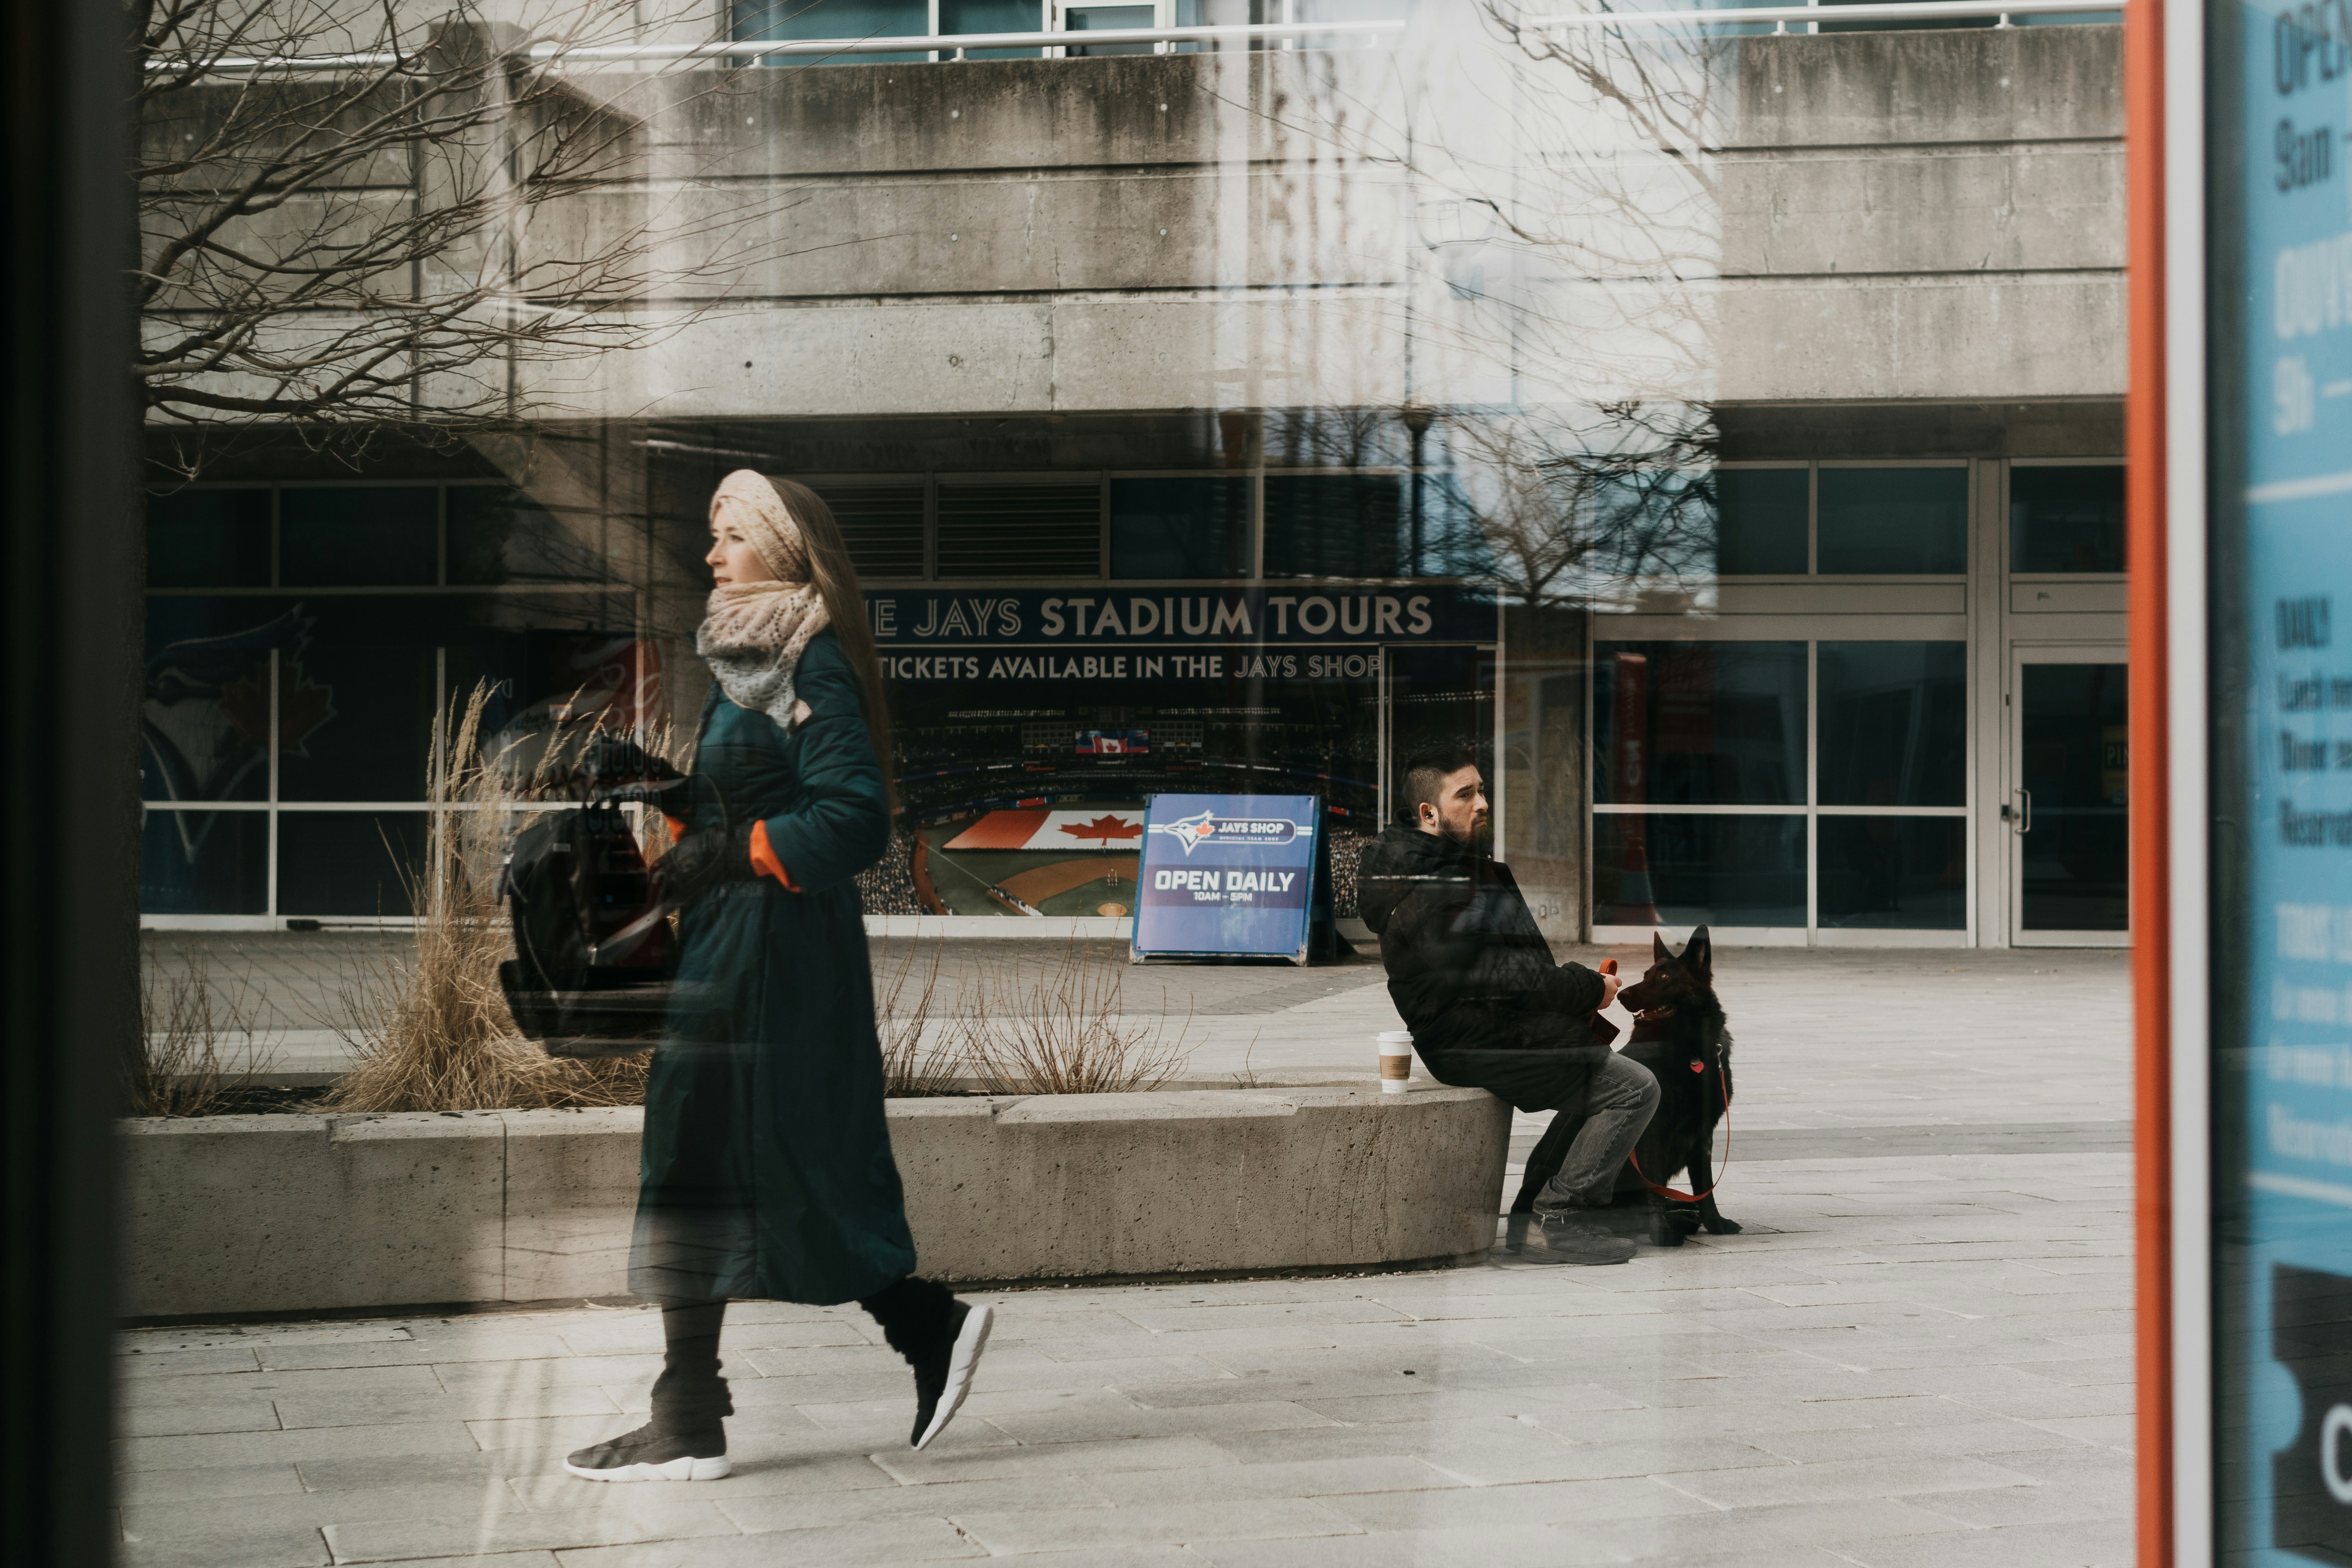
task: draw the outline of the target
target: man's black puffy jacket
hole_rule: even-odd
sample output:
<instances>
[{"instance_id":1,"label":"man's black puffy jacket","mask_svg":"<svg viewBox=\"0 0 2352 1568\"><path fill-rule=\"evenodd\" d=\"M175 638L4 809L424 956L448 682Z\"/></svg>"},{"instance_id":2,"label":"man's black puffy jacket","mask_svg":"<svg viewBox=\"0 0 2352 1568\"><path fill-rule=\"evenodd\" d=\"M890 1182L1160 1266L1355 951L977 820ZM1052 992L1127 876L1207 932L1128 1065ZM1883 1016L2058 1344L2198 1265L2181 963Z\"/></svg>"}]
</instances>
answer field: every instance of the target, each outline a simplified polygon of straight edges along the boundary
<instances>
[{"instance_id":1,"label":"man's black puffy jacket","mask_svg":"<svg viewBox=\"0 0 2352 1568\"><path fill-rule=\"evenodd\" d=\"M1593 1017L1604 989L1601 976L1575 963L1557 964L1507 867L1451 840L1398 823L1386 830L1360 861L1359 903L1364 920L1379 936L1391 996L1432 1074L1443 1082L1488 1088L1528 1111L1560 1106L1607 1052L1615 1027Z\"/></svg>"}]
</instances>

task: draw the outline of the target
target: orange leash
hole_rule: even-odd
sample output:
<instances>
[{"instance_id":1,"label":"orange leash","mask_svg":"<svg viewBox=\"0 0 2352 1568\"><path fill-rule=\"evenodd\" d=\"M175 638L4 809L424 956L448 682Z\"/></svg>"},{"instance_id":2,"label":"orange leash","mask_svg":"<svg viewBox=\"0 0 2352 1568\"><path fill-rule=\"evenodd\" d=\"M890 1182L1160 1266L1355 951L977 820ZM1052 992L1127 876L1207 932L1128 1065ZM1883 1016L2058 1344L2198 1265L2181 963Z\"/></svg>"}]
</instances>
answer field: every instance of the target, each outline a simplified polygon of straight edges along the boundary
<instances>
[{"instance_id":1,"label":"orange leash","mask_svg":"<svg viewBox=\"0 0 2352 1568\"><path fill-rule=\"evenodd\" d=\"M1651 1181L1640 1168L1637 1153L1630 1156L1632 1164L1643 1184L1651 1193L1683 1202L1696 1203L1710 1196L1717 1189L1727 1169L1731 1155L1732 1141L1727 1082L1718 1062L1718 1080L1723 1083L1725 1146L1722 1163L1717 1168L1715 1182L1703 1193L1687 1193Z\"/></svg>"}]
</instances>

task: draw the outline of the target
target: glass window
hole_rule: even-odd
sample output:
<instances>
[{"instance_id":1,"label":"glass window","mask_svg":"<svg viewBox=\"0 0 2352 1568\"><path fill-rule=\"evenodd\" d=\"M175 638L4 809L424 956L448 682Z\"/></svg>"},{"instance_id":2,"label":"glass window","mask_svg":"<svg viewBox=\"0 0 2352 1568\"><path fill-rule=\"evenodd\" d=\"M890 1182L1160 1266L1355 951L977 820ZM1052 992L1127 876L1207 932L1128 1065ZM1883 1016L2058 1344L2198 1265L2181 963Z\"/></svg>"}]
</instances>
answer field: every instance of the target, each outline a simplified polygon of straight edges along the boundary
<instances>
[{"instance_id":1,"label":"glass window","mask_svg":"<svg viewBox=\"0 0 2352 1568\"><path fill-rule=\"evenodd\" d=\"M1824 927L1961 929L1965 927L1968 876L1964 817L1908 818L1822 816L1817 819L1819 925Z\"/></svg>"},{"instance_id":2,"label":"glass window","mask_svg":"<svg viewBox=\"0 0 2352 1568\"><path fill-rule=\"evenodd\" d=\"M439 491L430 486L288 487L281 492L281 583L289 586L430 586L438 579Z\"/></svg>"},{"instance_id":3,"label":"glass window","mask_svg":"<svg viewBox=\"0 0 2352 1568\"><path fill-rule=\"evenodd\" d=\"M1811 476L1806 468L1717 470L1712 477L1717 501L1717 570L1720 576L1801 574L1807 572Z\"/></svg>"},{"instance_id":4,"label":"glass window","mask_svg":"<svg viewBox=\"0 0 2352 1568\"><path fill-rule=\"evenodd\" d=\"M601 515L573 510L558 511L534 504L520 492L496 486L459 486L447 490L448 580L452 584L492 586L518 583L596 581L607 575L609 568Z\"/></svg>"},{"instance_id":5,"label":"glass window","mask_svg":"<svg viewBox=\"0 0 2352 1568\"><path fill-rule=\"evenodd\" d=\"M2125 931L2128 925L2128 752L2127 669L2121 664L2029 664L2023 667L2016 698L2021 713L2022 787L2021 924L2029 930Z\"/></svg>"},{"instance_id":6,"label":"glass window","mask_svg":"<svg viewBox=\"0 0 2352 1568\"><path fill-rule=\"evenodd\" d=\"M1152 4L1138 5L1066 5L1064 12L1065 26L1071 31L1147 28L1156 26L1156 7ZM1088 57L1146 54L1153 53L1153 46L1146 42L1106 45L1073 46L1067 51L1071 57Z\"/></svg>"},{"instance_id":7,"label":"glass window","mask_svg":"<svg viewBox=\"0 0 2352 1568\"><path fill-rule=\"evenodd\" d=\"M1806 797L1806 648L1803 643L1609 643L1597 644L1593 731L1599 756L1595 781L1596 800L1628 804L1802 804Z\"/></svg>"},{"instance_id":8,"label":"glass window","mask_svg":"<svg viewBox=\"0 0 2352 1568\"><path fill-rule=\"evenodd\" d=\"M271 493L262 486L152 492L146 501L147 575L151 587L255 587L270 585Z\"/></svg>"},{"instance_id":9,"label":"glass window","mask_svg":"<svg viewBox=\"0 0 2352 1568\"><path fill-rule=\"evenodd\" d=\"M1734 926L1802 926L1806 924L1805 819L1800 815L1754 816L1671 813L1601 814L1594 824L1594 923L1643 925L1709 924Z\"/></svg>"},{"instance_id":10,"label":"glass window","mask_svg":"<svg viewBox=\"0 0 2352 1568\"><path fill-rule=\"evenodd\" d=\"M1039 0L939 0L939 30L942 35L1038 32L1045 29L1044 8ZM1043 57L1042 48L1011 48L970 51L965 57L974 59Z\"/></svg>"},{"instance_id":11,"label":"glass window","mask_svg":"<svg viewBox=\"0 0 2352 1568\"><path fill-rule=\"evenodd\" d=\"M1135 579L1207 579L1249 575L1248 481L1233 477L1186 477L1116 479L1111 484L1111 558L1113 577Z\"/></svg>"},{"instance_id":12,"label":"glass window","mask_svg":"<svg viewBox=\"0 0 2352 1568\"><path fill-rule=\"evenodd\" d=\"M169 915L255 915L266 911L269 814L264 811L185 811L148 809L142 835L140 900L142 913Z\"/></svg>"},{"instance_id":13,"label":"glass window","mask_svg":"<svg viewBox=\"0 0 2352 1568\"><path fill-rule=\"evenodd\" d=\"M943 578L1056 578L1101 576L1101 483L1091 477L1082 483L1053 481L1001 484L940 483L938 493L938 574Z\"/></svg>"},{"instance_id":14,"label":"glass window","mask_svg":"<svg viewBox=\"0 0 2352 1568\"><path fill-rule=\"evenodd\" d=\"M408 915L415 912L408 888L424 858L426 813L420 811L290 811L279 813L278 912L289 915L367 917Z\"/></svg>"},{"instance_id":15,"label":"glass window","mask_svg":"<svg viewBox=\"0 0 2352 1568\"><path fill-rule=\"evenodd\" d=\"M928 0L734 0L732 6L732 37L746 40L812 40L926 36L931 31ZM835 59L854 64L928 60L927 54L910 51L833 57L773 57L769 63L796 67Z\"/></svg>"},{"instance_id":16,"label":"glass window","mask_svg":"<svg viewBox=\"0 0 2352 1568\"><path fill-rule=\"evenodd\" d=\"M861 580L921 579L925 574L926 494L922 483L890 485L830 485L816 488L834 516Z\"/></svg>"},{"instance_id":17,"label":"glass window","mask_svg":"<svg viewBox=\"0 0 2352 1568\"><path fill-rule=\"evenodd\" d=\"M1818 799L1822 805L1958 806L1965 803L1967 743L1965 643L1823 643L1818 645L1817 686L1821 717Z\"/></svg>"},{"instance_id":18,"label":"glass window","mask_svg":"<svg viewBox=\"0 0 2352 1568\"><path fill-rule=\"evenodd\" d=\"M1402 538L1405 507L1405 476L1387 475L1270 475L1264 480L1266 575L1272 576L1322 576L1346 578L1392 578L1402 574L1406 541Z\"/></svg>"},{"instance_id":19,"label":"glass window","mask_svg":"<svg viewBox=\"0 0 2352 1568\"><path fill-rule=\"evenodd\" d=\"M2010 473L2011 517L2011 570L2017 573L2121 572L2126 570L2125 469L2122 465L2075 466L2011 466Z\"/></svg>"},{"instance_id":20,"label":"glass window","mask_svg":"<svg viewBox=\"0 0 2352 1568\"><path fill-rule=\"evenodd\" d=\"M1825 574L1960 574L1967 569L1969 471L1963 466L1907 468L1823 468L1819 471L1819 570Z\"/></svg>"}]
</instances>

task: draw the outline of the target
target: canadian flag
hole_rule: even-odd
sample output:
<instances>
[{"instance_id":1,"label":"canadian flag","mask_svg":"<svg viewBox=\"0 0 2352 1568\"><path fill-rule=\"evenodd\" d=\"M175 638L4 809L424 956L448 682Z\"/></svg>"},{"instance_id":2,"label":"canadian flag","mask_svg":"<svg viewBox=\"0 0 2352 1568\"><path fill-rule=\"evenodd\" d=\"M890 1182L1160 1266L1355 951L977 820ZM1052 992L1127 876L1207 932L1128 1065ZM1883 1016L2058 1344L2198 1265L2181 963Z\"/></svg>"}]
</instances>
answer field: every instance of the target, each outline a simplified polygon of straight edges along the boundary
<instances>
[{"instance_id":1,"label":"canadian flag","mask_svg":"<svg viewBox=\"0 0 2352 1568\"><path fill-rule=\"evenodd\" d=\"M1079 810L1001 810L989 812L943 846L950 851L978 850L1068 851L1074 849L1117 849L1135 847L1143 836L1145 820L1139 808L1097 807Z\"/></svg>"}]
</instances>

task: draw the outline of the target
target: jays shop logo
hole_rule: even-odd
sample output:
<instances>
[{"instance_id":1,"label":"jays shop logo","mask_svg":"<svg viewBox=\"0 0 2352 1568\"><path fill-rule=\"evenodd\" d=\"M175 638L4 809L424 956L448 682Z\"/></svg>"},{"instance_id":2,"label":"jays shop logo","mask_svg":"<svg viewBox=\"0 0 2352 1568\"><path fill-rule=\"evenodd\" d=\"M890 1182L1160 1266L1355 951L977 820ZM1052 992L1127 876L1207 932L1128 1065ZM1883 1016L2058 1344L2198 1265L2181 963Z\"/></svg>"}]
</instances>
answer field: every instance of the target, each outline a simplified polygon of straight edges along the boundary
<instances>
[{"instance_id":1,"label":"jays shop logo","mask_svg":"<svg viewBox=\"0 0 2352 1568\"><path fill-rule=\"evenodd\" d=\"M1151 825L1150 832L1175 837L1187 857L1200 845L1212 842L1249 847L1282 845L1292 841L1300 834L1300 824L1286 819L1243 818L1218 818L1211 811L1205 810L1170 823Z\"/></svg>"}]
</instances>

